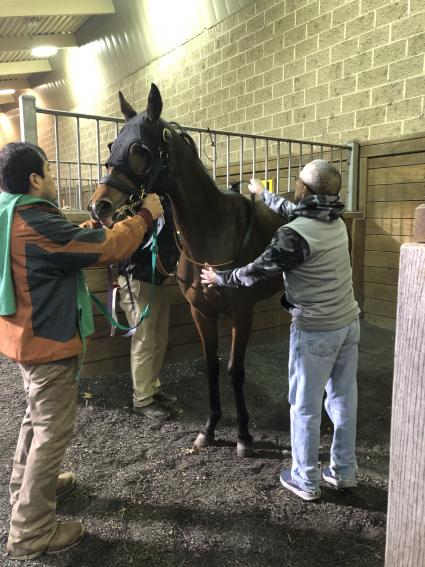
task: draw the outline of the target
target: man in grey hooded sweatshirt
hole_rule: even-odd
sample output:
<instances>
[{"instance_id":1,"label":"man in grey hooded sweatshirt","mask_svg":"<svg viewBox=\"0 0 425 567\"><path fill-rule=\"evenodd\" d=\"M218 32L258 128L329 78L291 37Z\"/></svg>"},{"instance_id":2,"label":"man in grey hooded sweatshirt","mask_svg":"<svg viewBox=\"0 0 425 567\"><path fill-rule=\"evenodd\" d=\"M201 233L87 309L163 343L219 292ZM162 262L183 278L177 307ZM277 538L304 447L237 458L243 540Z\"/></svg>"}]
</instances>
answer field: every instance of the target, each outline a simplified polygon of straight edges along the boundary
<instances>
[{"instance_id":1,"label":"man in grey hooded sweatshirt","mask_svg":"<svg viewBox=\"0 0 425 567\"><path fill-rule=\"evenodd\" d=\"M281 470L280 481L284 487L305 500L315 500L321 497L319 482L321 478L338 488L352 488L356 486L357 461L355 452L357 408L357 366L360 331L358 305L354 297L347 231L341 215L345 205L340 201L341 177L339 171L326 160L315 160L305 165L296 179L294 203L282 197L265 191L260 181L252 179L249 185L250 193L261 195L265 204L289 222L277 230L271 242L259 257L246 266L232 270L216 271L207 266L202 272L202 283L211 286L250 286L261 280L273 278L279 273L283 274L285 293L281 303L292 314L289 363L289 395L291 424L292 470ZM320 437L321 410L325 390L326 394L325 407L334 427L330 466L320 471L318 464Z\"/></svg>"}]
</instances>

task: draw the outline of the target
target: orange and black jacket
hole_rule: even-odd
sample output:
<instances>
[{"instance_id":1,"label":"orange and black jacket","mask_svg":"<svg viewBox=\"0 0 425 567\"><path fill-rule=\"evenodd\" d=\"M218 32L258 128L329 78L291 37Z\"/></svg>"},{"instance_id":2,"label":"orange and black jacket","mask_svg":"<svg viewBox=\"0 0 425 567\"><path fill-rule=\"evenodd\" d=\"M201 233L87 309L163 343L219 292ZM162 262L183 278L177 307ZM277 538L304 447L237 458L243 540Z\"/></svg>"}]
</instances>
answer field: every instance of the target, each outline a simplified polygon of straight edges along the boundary
<instances>
[{"instance_id":1,"label":"orange and black jacket","mask_svg":"<svg viewBox=\"0 0 425 567\"><path fill-rule=\"evenodd\" d=\"M138 247L148 229L146 221L138 215L118 223L111 229L94 229L76 226L65 218L59 210L46 204L17 207L14 214L11 238L11 258L15 297L17 310L14 315L0 317L0 352L13 360L26 364L42 364L78 355L82 353L82 344L79 334L77 320L77 274L82 268L105 265L128 258Z\"/></svg>"}]
</instances>

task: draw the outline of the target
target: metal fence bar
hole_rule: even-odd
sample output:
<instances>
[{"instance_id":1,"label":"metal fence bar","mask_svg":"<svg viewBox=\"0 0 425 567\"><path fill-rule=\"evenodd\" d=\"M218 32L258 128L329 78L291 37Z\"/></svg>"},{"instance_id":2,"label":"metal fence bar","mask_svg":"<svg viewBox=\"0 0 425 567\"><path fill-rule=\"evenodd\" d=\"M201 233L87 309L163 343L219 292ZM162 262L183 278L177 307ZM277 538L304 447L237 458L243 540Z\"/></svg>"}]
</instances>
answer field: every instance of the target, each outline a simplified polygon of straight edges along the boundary
<instances>
[{"instance_id":1,"label":"metal fence bar","mask_svg":"<svg viewBox=\"0 0 425 567\"><path fill-rule=\"evenodd\" d=\"M96 149L97 161L98 179L98 183L100 183L100 180L102 176L101 173L100 151L100 127L99 120L96 120Z\"/></svg>"},{"instance_id":2,"label":"metal fence bar","mask_svg":"<svg viewBox=\"0 0 425 567\"><path fill-rule=\"evenodd\" d=\"M243 182L243 163L244 143L244 138L242 135L240 138L240 173L239 178L241 185ZM242 187L241 190L242 192Z\"/></svg>"},{"instance_id":3,"label":"metal fence bar","mask_svg":"<svg viewBox=\"0 0 425 567\"><path fill-rule=\"evenodd\" d=\"M58 120L58 116L54 114L54 123L55 145L55 151L56 167L57 189L57 196L58 206L61 207L61 195L60 172L60 156L59 137Z\"/></svg>"},{"instance_id":4,"label":"metal fence bar","mask_svg":"<svg viewBox=\"0 0 425 567\"><path fill-rule=\"evenodd\" d=\"M302 149L303 144L301 142L299 145L300 154L299 159L299 172L301 172L303 165L302 166L303 152L303 147Z\"/></svg>"},{"instance_id":5,"label":"metal fence bar","mask_svg":"<svg viewBox=\"0 0 425 567\"><path fill-rule=\"evenodd\" d=\"M256 174L256 140L254 137L253 142L253 152L252 157L253 155L252 172L252 177L255 178Z\"/></svg>"},{"instance_id":6,"label":"metal fence bar","mask_svg":"<svg viewBox=\"0 0 425 567\"><path fill-rule=\"evenodd\" d=\"M358 209L358 181L359 159L359 144L358 140L354 140L348 143L348 145L352 150L348 150L347 159L348 172L347 189L347 210L354 211Z\"/></svg>"},{"instance_id":7,"label":"metal fence bar","mask_svg":"<svg viewBox=\"0 0 425 567\"><path fill-rule=\"evenodd\" d=\"M226 136L226 186L228 189L230 182L230 136Z\"/></svg>"},{"instance_id":8,"label":"metal fence bar","mask_svg":"<svg viewBox=\"0 0 425 567\"><path fill-rule=\"evenodd\" d=\"M94 195L93 194L93 181L92 168L92 164L89 164L90 186L90 196Z\"/></svg>"},{"instance_id":9,"label":"metal fence bar","mask_svg":"<svg viewBox=\"0 0 425 567\"><path fill-rule=\"evenodd\" d=\"M288 169L287 188L287 192L290 192L291 190L291 168L292 162L291 164L292 156L292 144L290 141L288 144Z\"/></svg>"},{"instance_id":10,"label":"metal fence bar","mask_svg":"<svg viewBox=\"0 0 425 567\"><path fill-rule=\"evenodd\" d=\"M278 195L280 188L280 142L277 142L277 150L276 169L276 192Z\"/></svg>"},{"instance_id":11,"label":"metal fence bar","mask_svg":"<svg viewBox=\"0 0 425 567\"><path fill-rule=\"evenodd\" d=\"M266 146L265 165L265 175L266 185L268 181L268 172L269 166L268 168L269 154L269 148L268 144L269 144L268 140L266 140Z\"/></svg>"},{"instance_id":12,"label":"metal fence bar","mask_svg":"<svg viewBox=\"0 0 425 567\"><path fill-rule=\"evenodd\" d=\"M68 163L68 206L71 206L71 165L72 164Z\"/></svg>"},{"instance_id":13,"label":"metal fence bar","mask_svg":"<svg viewBox=\"0 0 425 567\"><path fill-rule=\"evenodd\" d=\"M82 199L81 166L81 150L80 127L80 119L77 115L76 121L77 141L77 163L78 185L77 197L76 202L77 208L81 210L83 201Z\"/></svg>"},{"instance_id":14,"label":"metal fence bar","mask_svg":"<svg viewBox=\"0 0 425 567\"><path fill-rule=\"evenodd\" d=\"M216 179L217 160L216 143L216 132L214 132L212 137L213 153L213 176L214 182Z\"/></svg>"}]
</instances>

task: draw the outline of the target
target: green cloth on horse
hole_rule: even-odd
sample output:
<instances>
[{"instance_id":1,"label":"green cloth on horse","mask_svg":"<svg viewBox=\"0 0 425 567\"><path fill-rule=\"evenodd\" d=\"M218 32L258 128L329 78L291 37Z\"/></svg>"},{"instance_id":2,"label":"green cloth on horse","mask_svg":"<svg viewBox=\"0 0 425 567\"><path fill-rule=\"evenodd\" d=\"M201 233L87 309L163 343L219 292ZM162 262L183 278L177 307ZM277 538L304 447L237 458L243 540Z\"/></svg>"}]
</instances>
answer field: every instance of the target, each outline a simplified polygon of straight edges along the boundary
<instances>
[{"instance_id":1,"label":"green cloth on horse","mask_svg":"<svg viewBox=\"0 0 425 567\"><path fill-rule=\"evenodd\" d=\"M51 207L60 212L58 208L50 201L26 194L11 194L0 190L0 303L0 316L9 316L16 313L16 304L12 273L10 252L11 238L11 234L14 214L16 206L22 206L43 203L47 204ZM79 331L85 351L85 339L94 332L94 325L89 293L87 287L83 273L81 270L77 273L77 298Z\"/></svg>"}]
</instances>

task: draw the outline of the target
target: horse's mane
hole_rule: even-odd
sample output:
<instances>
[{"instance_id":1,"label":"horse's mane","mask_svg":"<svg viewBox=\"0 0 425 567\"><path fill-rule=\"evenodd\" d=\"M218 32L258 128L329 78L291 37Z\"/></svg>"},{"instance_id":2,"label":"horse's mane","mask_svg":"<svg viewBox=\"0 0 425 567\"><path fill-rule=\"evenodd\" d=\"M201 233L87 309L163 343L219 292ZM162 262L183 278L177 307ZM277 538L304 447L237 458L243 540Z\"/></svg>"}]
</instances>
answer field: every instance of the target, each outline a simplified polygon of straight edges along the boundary
<instances>
[{"instance_id":1,"label":"horse's mane","mask_svg":"<svg viewBox=\"0 0 425 567\"><path fill-rule=\"evenodd\" d=\"M195 156L199 165L207 175L210 179L213 184L218 188L218 187L204 163L202 161L198 152L198 149L193 139L184 128L174 121L168 123L175 129L177 133L185 143L191 150Z\"/></svg>"},{"instance_id":2,"label":"horse's mane","mask_svg":"<svg viewBox=\"0 0 425 567\"><path fill-rule=\"evenodd\" d=\"M183 140L191 149L199 159L199 156L197 147L193 139L184 128L174 121L170 122L170 124L175 128L177 132Z\"/></svg>"}]
</instances>

